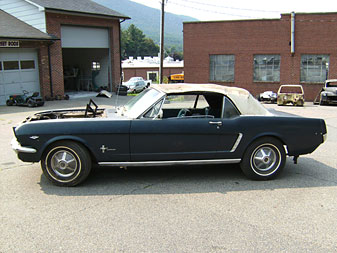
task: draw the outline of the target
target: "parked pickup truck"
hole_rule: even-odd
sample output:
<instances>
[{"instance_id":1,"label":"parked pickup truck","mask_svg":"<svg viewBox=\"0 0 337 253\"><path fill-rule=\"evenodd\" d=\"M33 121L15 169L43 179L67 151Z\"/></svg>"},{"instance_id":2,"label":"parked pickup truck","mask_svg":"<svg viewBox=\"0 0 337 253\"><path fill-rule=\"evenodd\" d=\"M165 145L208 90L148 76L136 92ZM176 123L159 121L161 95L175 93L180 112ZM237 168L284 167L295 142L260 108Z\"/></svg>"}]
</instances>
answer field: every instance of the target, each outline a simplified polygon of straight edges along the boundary
<instances>
[{"instance_id":1,"label":"parked pickup truck","mask_svg":"<svg viewBox=\"0 0 337 253\"><path fill-rule=\"evenodd\" d=\"M150 86L152 81L150 80L145 80L141 77L132 77L126 82L122 84L128 88L128 93L138 93L142 91Z\"/></svg>"}]
</instances>

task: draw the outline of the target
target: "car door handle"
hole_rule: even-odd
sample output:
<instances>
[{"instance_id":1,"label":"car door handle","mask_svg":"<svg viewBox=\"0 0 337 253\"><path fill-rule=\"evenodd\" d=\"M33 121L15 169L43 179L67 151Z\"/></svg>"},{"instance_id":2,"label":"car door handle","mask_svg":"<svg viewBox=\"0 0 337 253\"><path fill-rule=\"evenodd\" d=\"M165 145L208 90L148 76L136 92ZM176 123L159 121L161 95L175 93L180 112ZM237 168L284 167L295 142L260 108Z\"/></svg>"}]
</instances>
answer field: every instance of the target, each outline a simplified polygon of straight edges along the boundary
<instances>
[{"instance_id":1,"label":"car door handle","mask_svg":"<svg viewBox=\"0 0 337 253\"><path fill-rule=\"evenodd\" d=\"M222 121L210 121L209 124L213 125L222 126Z\"/></svg>"}]
</instances>

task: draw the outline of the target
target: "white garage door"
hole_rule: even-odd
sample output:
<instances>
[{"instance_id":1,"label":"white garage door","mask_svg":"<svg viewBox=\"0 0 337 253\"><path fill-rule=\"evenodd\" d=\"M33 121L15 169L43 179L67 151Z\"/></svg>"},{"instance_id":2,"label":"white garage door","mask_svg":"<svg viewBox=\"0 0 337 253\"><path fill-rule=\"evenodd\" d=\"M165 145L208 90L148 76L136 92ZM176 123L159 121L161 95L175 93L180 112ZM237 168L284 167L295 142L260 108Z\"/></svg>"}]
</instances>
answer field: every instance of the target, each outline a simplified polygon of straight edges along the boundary
<instances>
[{"instance_id":1,"label":"white garage door","mask_svg":"<svg viewBox=\"0 0 337 253\"><path fill-rule=\"evenodd\" d=\"M62 48L109 48L109 36L108 29L102 28L85 27L73 26L61 26L61 36Z\"/></svg>"},{"instance_id":2,"label":"white garage door","mask_svg":"<svg viewBox=\"0 0 337 253\"><path fill-rule=\"evenodd\" d=\"M22 94L24 90L28 91L31 95L34 92L40 92L38 64L37 51L33 49L0 49L0 105L4 105L10 94Z\"/></svg>"}]
</instances>

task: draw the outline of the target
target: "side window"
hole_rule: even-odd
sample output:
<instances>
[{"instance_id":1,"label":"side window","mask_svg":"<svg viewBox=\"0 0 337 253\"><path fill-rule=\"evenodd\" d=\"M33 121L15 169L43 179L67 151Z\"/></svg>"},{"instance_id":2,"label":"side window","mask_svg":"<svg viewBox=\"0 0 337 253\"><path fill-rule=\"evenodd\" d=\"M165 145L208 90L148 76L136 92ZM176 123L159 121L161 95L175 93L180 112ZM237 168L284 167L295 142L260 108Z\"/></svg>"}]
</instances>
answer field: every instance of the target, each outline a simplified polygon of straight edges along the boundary
<instances>
[{"instance_id":1,"label":"side window","mask_svg":"<svg viewBox=\"0 0 337 253\"><path fill-rule=\"evenodd\" d=\"M207 101L203 95L199 94L185 94L181 95L168 95L163 106L163 118L201 118L208 117L208 111L209 105Z\"/></svg>"},{"instance_id":2,"label":"side window","mask_svg":"<svg viewBox=\"0 0 337 253\"><path fill-rule=\"evenodd\" d=\"M240 114L239 112L230 100L226 97L225 100L225 104L224 113L223 117L229 119L229 118L233 118L241 115Z\"/></svg>"},{"instance_id":3,"label":"side window","mask_svg":"<svg viewBox=\"0 0 337 253\"><path fill-rule=\"evenodd\" d=\"M206 100L203 95L168 95L165 101L164 108L169 109L180 109L184 108L189 109L203 109L209 106Z\"/></svg>"}]
</instances>

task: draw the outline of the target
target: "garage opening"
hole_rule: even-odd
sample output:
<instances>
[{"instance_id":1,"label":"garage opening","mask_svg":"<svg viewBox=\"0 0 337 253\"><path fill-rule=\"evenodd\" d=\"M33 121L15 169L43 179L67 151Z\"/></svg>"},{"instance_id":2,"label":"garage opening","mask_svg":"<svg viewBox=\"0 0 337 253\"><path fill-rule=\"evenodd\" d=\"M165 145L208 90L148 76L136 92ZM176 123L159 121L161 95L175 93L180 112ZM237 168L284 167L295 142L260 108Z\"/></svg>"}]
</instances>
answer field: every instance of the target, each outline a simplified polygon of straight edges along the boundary
<instances>
[{"instance_id":1,"label":"garage opening","mask_svg":"<svg viewBox=\"0 0 337 253\"><path fill-rule=\"evenodd\" d=\"M104 28L83 27L75 26L62 26L61 28L62 50L64 78L64 87L66 92L75 91L98 91L102 89L110 89L111 62L109 44L109 30Z\"/></svg>"}]
</instances>

